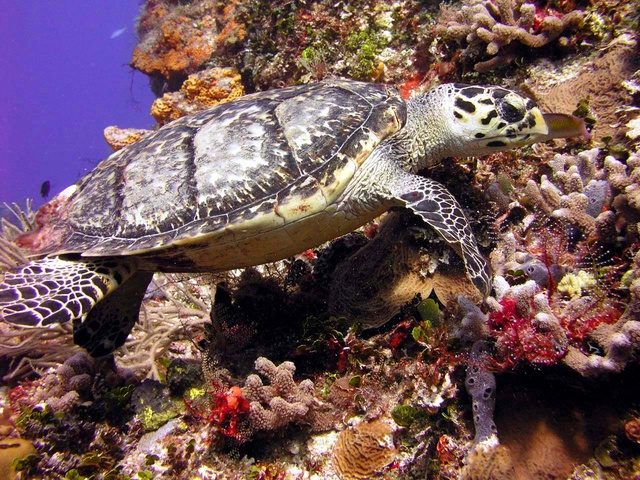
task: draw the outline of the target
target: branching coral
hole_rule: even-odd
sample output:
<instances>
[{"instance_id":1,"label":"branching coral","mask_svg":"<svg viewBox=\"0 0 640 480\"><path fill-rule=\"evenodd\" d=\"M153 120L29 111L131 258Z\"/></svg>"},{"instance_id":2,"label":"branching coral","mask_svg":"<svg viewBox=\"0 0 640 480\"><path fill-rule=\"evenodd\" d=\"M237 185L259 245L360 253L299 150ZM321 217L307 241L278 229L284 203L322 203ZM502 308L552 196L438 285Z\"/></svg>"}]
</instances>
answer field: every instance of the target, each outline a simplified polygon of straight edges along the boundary
<instances>
[{"instance_id":1,"label":"branching coral","mask_svg":"<svg viewBox=\"0 0 640 480\"><path fill-rule=\"evenodd\" d=\"M80 352L68 358L55 369L51 369L36 382L25 384L12 391L13 407L30 408L39 403L46 404L54 412L69 412L82 401L92 399L98 382L111 382L113 387L122 380L113 372L107 376L100 374L100 364L84 352Z\"/></svg>"},{"instance_id":2,"label":"branching coral","mask_svg":"<svg viewBox=\"0 0 640 480\"><path fill-rule=\"evenodd\" d=\"M6 369L2 369L2 381L16 380L33 373L64 362L71 354L78 353L83 349L73 344L72 326L68 324L33 329L7 324L3 322L0 325L0 358Z\"/></svg>"},{"instance_id":3,"label":"branching coral","mask_svg":"<svg viewBox=\"0 0 640 480\"><path fill-rule=\"evenodd\" d=\"M634 293L637 265L624 274L637 234L638 213L636 208L638 156L632 152L625 164L609 155L605 158L603 167L599 167L600 149L593 149L574 155L557 155L547 164L552 173L548 176L542 174L540 182L529 181L519 200L536 212L523 219L524 230L504 234L498 248L492 255L492 263L500 275L494 281L498 305L485 317L492 336L496 338L497 358L521 359L529 363L555 363L558 359L585 376L621 371L632 358L638 347L637 298ZM467 312L465 319L479 331L483 325L483 315L463 306ZM625 292L621 285L628 286L629 300L625 301Z\"/></svg>"},{"instance_id":4,"label":"branching coral","mask_svg":"<svg viewBox=\"0 0 640 480\"><path fill-rule=\"evenodd\" d=\"M20 248L12 242L13 240L23 233L32 229L35 227L35 214L32 209L32 202L29 198L24 209L15 203L12 205L5 204L6 209L15 217L17 223L9 222L4 216L0 221L0 274L10 268L28 262Z\"/></svg>"},{"instance_id":5,"label":"branching coral","mask_svg":"<svg viewBox=\"0 0 640 480\"><path fill-rule=\"evenodd\" d=\"M633 271L628 275L632 279L629 286L630 298L628 305L624 313L614 325L605 323L597 326L589 333L587 338L601 349L601 352L592 353L584 352L575 347L570 347L564 362L585 376L590 376L621 371L634 356L640 352L640 305L640 252L635 254Z\"/></svg>"},{"instance_id":6,"label":"branching coral","mask_svg":"<svg viewBox=\"0 0 640 480\"><path fill-rule=\"evenodd\" d=\"M140 374L155 379L161 378L158 363L158 359L167 352L171 345L181 339L191 340L203 334L205 325L209 322L210 294L208 286L201 286L197 278L177 275L158 275L152 284L142 307L140 318L126 343L117 353L119 364Z\"/></svg>"},{"instance_id":7,"label":"branching coral","mask_svg":"<svg viewBox=\"0 0 640 480\"><path fill-rule=\"evenodd\" d=\"M174 275L158 275L152 284L147 297L143 303L141 315L125 345L116 353L119 365L132 370L139 376L157 379L162 378L158 361L177 341L193 339L204 333L204 327L209 321L210 304L206 301L209 295L208 288L200 288L196 278ZM0 321L0 358L5 360L6 369L1 372L4 380L16 379L36 371L40 371L63 362L70 356L83 350L73 344L73 326L69 324L58 324L42 328L25 328Z\"/></svg>"},{"instance_id":8,"label":"branching coral","mask_svg":"<svg viewBox=\"0 0 640 480\"><path fill-rule=\"evenodd\" d=\"M626 161L626 165L616 159L612 156L606 156L604 163L604 170L607 178L617 193L612 201L612 205L618 215L618 221L623 220L627 227L627 232L631 239L638 239L640 235L640 152L634 151Z\"/></svg>"},{"instance_id":9,"label":"branching coral","mask_svg":"<svg viewBox=\"0 0 640 480\"><path fill-rule=\"evenodd\" d=\"M81 350L73 344L71 325L59 325L33 329L10 324L0 321L0 358L4 366L0 371L3 381L15 380L34 371L43 371L47 368L62 363L72 354ZM32 201L28 199L24 210L16 204L7 207L17 220L17 224L11 223L2 217L0 235L0 274L7 269L27 262L20 248L14 244L13 240L26 231L35 227L35 215L31 208Z\"/></svg>"},{"instance_id":10,"label":"branching coral","mask_svg":"<svg viewBox=\"0 0 640 480\"><path fill-rule=\"evenodd\" d=\"M529 202L545 214L553 218L563 220L580 229L586 236L609 242L615 239L615 219L607 208L611 204L612 192L611 184L604 177L604 172L596 168L599 151L598 147L590 150L581 152L577 156L556 154L549 164L553 171L552 180L543 174L539 183L530 179L525 188L523 201Z\"/></svg>"},{"instance_id":11,"label":"branching coral","mask_svg":"<svg viewBox=\"0 0 640 480\"><path fill-rule=\"evenodd\" d=\"M465 314L458 334L460 338L477 342L485 335L494 338L495 348L493 355L494 367L510 369L519 364L527 364L546 365L556 363L566 351L567 339L558 319L551 310L546 294L540 291L540 287L533 279L523 284L512 287L501 277L495 277L499 297L490 302L491 312L485 314L474 304L463 298L459 302Z\"/></svg>"},{"instance_id":12,"label":"branching coral","mask_svg":"<svg viewBox=\"0 0 640 480\"><path fill-rule=\"evenodd\" d=\"M488 1L480 0L464 6L458 12L452 12L444 8L441 16L446 24L437 26L437 33L444 42L455 41L467 45L462 54L463 58L476 57L484 46L486 53L491 59L475 63L474 69L480 73L511 62L516 58L514 43L532 48L539 48L557 39L569 27L577 25L583 20L583 12L577 10L563 15L551 10L538 10L534 3L526 3L522 0L502 0Z\"/></svg>"},{"instance_id":13,"label":"branching coral","mask_svg":"<svg viewBox=\"0 0 640 480\"><path fill-rule=\"evenodd\" d=\"M556 155L548 164L553 172L550 178L543 174L539 183L531 180L527 183L521 201L532 205L548 216L564 221L576 227L590 239L606 243L613 243L623 230L629 243L638 237L638 223L640 219L640 154L633 151L624 164L610 155L605 158L603 168L597 168L600 149L595 148L574 155Z\"/></svg>"},{"instance_id":14,"label":"branching coral","mask_svg":"<svg viewBox=\"0 0 640 480\"><path fill-rule=\"evenodd\" d=\"M269 385L264 385L260 376L253 374L247 377L243 391L250 404L249 422L253 425L256 430L275 430L283 427L292 422L299 423L309 423L308 415L318 403L315 398L315 388L312 381L306 379L297 384L293 377L295 366L291 361L284 362L278 366L264 357L259 357L255 363L255 369L269 381Z\"/></svg>"}]
</instances>

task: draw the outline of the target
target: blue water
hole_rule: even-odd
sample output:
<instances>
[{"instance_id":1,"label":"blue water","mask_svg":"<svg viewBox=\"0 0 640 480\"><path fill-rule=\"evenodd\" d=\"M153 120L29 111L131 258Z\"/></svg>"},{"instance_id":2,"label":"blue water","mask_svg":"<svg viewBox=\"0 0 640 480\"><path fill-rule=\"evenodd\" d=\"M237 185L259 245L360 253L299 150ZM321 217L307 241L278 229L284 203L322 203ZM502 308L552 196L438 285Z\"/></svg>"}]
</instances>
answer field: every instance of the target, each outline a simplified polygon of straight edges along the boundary
<instances>
[{"instance_id":1,"label":"blue water","mask_svg":"<svg viewBox=\"0 0 640 480\"><path fill-rule=\"evenodd\" d=\"M44 202L40 195L41 184L49 180L51 187L49 198L74 182L112 152L102 136L104 128L111 125L122 127L152 128L155 122L148 112L154 97L149 90L147 77L128 66L136 39L134 26L140 7L138 0L112 0L108 1L66 0L62 2L50 0L0 0L0 89L0 202L21 202L27 197L33 198L38 206Z\"/></svg>"}]
</instances>

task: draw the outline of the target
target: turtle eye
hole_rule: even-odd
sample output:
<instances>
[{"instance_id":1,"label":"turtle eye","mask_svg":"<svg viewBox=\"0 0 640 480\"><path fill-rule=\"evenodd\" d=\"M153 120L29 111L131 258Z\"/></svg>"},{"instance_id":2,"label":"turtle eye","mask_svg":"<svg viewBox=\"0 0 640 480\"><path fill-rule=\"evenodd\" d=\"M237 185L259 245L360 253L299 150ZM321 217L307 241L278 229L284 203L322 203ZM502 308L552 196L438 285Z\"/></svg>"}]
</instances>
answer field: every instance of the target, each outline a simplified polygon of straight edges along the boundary
<instances>
[{"instance_id":1,"label":"turtle eye","mask_svg":"<svg viewBox=\"0 0 640 480\"><path fill-rule=\"evenodd\" d=\"M524 105L520 104L515 104L511 102L509 98L505 98L498 106L500 112L500 116L505 120L510 123L516 123L520 121L524 118L525 114L525 110Z\"/></svg>"}]
</instances>

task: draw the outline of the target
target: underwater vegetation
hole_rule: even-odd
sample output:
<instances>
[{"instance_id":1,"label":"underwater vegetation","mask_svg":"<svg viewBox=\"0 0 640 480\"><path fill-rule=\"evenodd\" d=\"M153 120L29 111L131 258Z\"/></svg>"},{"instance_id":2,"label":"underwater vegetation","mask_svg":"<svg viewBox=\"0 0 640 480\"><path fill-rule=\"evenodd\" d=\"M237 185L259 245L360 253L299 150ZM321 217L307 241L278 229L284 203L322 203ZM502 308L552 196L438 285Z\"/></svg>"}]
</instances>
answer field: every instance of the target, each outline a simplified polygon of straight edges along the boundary
<instances>
[{"instance_id":1,"label":"underwater vegetation","mask_svg":"<svg viewBox=\"0 0 640 480\"><path fill-rule=\"evenodd\" d=\"M438 236L404 213L392 212L353 233L291 259L254 268L213 275L157 274L145 297L140 319L127 343L110 358L95 360L73 344L71 325L27 331L0 321L0 480L9 469L25 478L124 479L176 478L235 479L515 479L620 479L640 476L640 196L638 2L472 0L439 6L416 1L273 1L148 0L142 5L131 65L149 76L157 98L150 110L158 125L255 91L335 77L390 83L406 96L439 83L454 81L521 86L547 110L580 115L590 125L591 140L556 141L473 160L454 159L423 173L443 183L461 203L493 272L493 292L483 300L466 276L461 260ZM0 271L27 261L12 240L35 225L33 212L15 207L17 225L3 221L0 242ZM108 127L104 136L116 150L143 137L148 132Z\"/></svg>"},{"instance_id":2,"label":"underwater vegetation","mask_svg":"<svg viewBox=\"0 0 640 480\"><path fill-rule=\"evenodd\" d=\"M417 62L427 68L424 58L430 42L429 30L433 24L433 13L418 3L406 0L394 3L371 1L361 2L237 1L224 4L207 0L198 0L191 2L154 1L145 2L141 14L138 31L141 41L135 49L131 65L150 76L157 94L178 90L187 76L210 67L232 67L242 76L245 88L249 92L338 76L364 80L403 81L408 67Z\"/></svg>"}]
</instances>

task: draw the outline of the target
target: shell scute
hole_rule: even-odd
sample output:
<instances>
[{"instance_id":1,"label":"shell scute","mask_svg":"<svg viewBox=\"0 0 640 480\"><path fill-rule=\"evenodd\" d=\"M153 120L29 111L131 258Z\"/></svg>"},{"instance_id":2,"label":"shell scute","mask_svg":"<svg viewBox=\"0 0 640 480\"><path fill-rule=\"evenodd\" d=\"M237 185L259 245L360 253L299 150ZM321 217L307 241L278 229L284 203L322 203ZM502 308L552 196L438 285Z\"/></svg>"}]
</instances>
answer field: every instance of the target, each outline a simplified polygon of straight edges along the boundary
<instances>
[{"instance_id":1,"label":"shell scute","mask_svg":"<svg viewBox=\"0 0 640 480\"><path fill-rule=\"evenodd\" d=\"M89 256L137 254L176 246L195 245L203 241L236 242L248 235L254 235L295 223L282 232L295 231L297 220L323 211L338 198L358 168L380 141L402 128L406 115L405 103L397 93L382 86L364 83L334 80L255 94L177 120L111 156L79 182L69 208L69 229L62 245L66 252L77 251Z\"/></svg>"}]
</instances>

